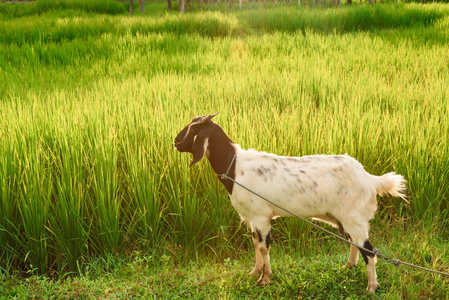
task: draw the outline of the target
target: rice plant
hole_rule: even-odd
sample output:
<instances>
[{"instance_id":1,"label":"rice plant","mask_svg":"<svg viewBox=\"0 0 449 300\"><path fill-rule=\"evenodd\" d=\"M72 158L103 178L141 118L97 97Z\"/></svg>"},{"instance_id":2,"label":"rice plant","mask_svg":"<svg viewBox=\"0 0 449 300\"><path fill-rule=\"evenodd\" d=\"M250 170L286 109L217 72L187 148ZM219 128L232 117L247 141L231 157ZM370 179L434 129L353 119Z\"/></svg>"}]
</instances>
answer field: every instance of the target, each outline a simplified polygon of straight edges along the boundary
<instances>
[{"instance_id":1,"label":"rice plant","mask_svg":"<svg viewBox=\"0 0 449 300\"><path fill-rule=\"evenodd\" d=\"M0 209L0 268L16 268L25 272L79 272L82 264L92 258L127 255L136 251L146 251L156 256L167 254L180 260L192 255L225 258L250 248L246 229L228 201L226 193L206 161L188 169L189 157L174 151L172 139L194 116L221 111L216 120L233 140L245 147L286 155L347 153L362 162L370 173L377 174L393 171L403 174L408 180L410 206L388 197L379 203L383 218L406 218L428 224L438 222L447 228L449 155L448 85L448 10L445 6L388 5L372 7L359 6L330 9L283 8L248 11L198 12L181 15L157 11L152 15L133 17L127 15L99 14L107 8L83 8L91 2L61 1L53 3L44 1L0 17L0 81ZM286 249L308 243L309 227L291 219L276 221L275 236Z\"/></svg>"}]
</instances>

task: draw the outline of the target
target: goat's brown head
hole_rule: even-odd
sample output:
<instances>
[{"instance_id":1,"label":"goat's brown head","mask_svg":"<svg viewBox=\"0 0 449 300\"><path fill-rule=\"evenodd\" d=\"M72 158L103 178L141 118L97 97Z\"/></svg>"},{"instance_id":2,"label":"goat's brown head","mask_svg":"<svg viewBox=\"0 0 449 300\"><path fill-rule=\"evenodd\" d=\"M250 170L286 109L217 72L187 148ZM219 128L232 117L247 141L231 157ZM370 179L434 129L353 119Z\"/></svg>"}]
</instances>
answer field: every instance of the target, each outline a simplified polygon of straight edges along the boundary
<instances>
[{"instance_id":1,"label":"goat's brown head","mask_svg":"<svg viewBox=\"0 0 449 300\"><path fill-rule=\"evenodd\" d=\"M191 166L199 161L205 156L208 145L208 141L211 134L214 126L209 125L214 124L211 120L214 116L218 114L218 112L207 116L200 116L193 119L191 123L184 128L176 137L174 141L174 145L178 151L183 152L188 152L193 154L193 160L190 165Z\"/></svg>"}]
</instances>

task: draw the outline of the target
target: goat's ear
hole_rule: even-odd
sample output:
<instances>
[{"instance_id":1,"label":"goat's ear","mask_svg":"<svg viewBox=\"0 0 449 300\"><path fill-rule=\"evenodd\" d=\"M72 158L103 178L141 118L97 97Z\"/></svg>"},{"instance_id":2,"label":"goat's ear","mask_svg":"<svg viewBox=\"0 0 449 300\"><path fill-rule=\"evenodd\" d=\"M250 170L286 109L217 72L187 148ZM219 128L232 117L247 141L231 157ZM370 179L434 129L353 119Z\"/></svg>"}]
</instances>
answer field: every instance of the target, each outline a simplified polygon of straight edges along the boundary
<instances>
[{"instance_id":1,"label":"goat's ear","mask_svg":"<svg viewBox=\"0 0 449 300\"><path fill-rule=\"evenodd\" d=\"M192 150L193 156L193 160L190 165L191 166L200 161L204 156L206 152L208 145L208 137L199 135L194 136L193 148L193 152Z\"/></svg>"}]
</instances>

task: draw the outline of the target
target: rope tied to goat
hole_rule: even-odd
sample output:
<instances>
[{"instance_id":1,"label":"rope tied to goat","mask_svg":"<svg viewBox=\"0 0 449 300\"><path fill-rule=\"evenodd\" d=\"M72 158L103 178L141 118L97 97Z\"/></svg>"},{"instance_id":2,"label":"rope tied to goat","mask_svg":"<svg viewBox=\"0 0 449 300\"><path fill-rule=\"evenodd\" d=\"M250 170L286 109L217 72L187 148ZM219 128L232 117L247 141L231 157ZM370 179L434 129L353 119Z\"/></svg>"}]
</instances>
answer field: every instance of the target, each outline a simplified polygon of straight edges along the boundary
<instances>
[{"instance_id":1,"label":"rope tied to goat","mask_svg":"<svg viewBox=\"0 0 449 300\"><path fill-rule=\"evenodd\" d=\"M371 250L367 249L352 242L310 221L288 210L273 202L238 182L234 179L228 176L228 174L236 158L235 154L226 172L218 176L223 179L230 180L241 187L260 198L264 200L272 205L305 222L324 232L337 238L358 248L359 249L367 252L385 260L391 263L396 267L400 267L400 264L406 265L414 268L438 274L445 276L449 276L449 273L447 273L423 267L402 261L398 259L394 259L383 255L379 249L375 248Z\"/></svg>"}]
</instances>

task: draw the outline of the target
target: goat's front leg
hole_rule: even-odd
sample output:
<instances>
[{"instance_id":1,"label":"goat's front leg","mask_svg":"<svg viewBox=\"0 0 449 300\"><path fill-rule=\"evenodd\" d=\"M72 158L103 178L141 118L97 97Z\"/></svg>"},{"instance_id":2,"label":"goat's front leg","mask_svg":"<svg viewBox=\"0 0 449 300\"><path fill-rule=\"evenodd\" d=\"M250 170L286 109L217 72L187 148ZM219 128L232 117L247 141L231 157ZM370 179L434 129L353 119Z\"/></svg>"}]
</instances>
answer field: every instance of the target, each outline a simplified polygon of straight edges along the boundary
<instances>
[{"instance_id":1,"label":"goat's front leg","mask_svg":"<svg viewBox=\"0 0 449 300\"><path fill-rule=\"evenodd\" d=\"M263 224L256 224L255 226L251 226L252 228L252 238L254 247L256 254L256 263L254 269L247 275L258 275L262 270L262 273L257 282L262 285L270 283L270 277L272 273L270 266L269 257L270 242L271 238L270 227L268 222L264 222Z\"/></svg>"},{"instance_id":2,"label":"goat's front leg","mask_svg":"<svg viewBox=\"0 0 449 300\"><path fill-rule=\"evenodd\" d=\"M271 233L269 229L268 231L264 237L263 241L259 243L259 251L262 257L263 261L263 266L262 273L257 282L261 285L265 285L270 283L270 277L272 273L270 266L269 256Z\"/></svg>"},{"instance_id":3,"label":"goat's front leg","mask_svg":"<svg viewBox=\"0 0 449 300\"><path fill-rule=\"evenodd\" d=\"M263 265L263 258L261 253L259 250L260 237L259 233L257 229L253 229L252 234L252 238L253 244L255 251L255 260L256 260L254 269L248 274L248 276L252 276L257 275L262 271Z\"/></svg>"}]
</instances>

